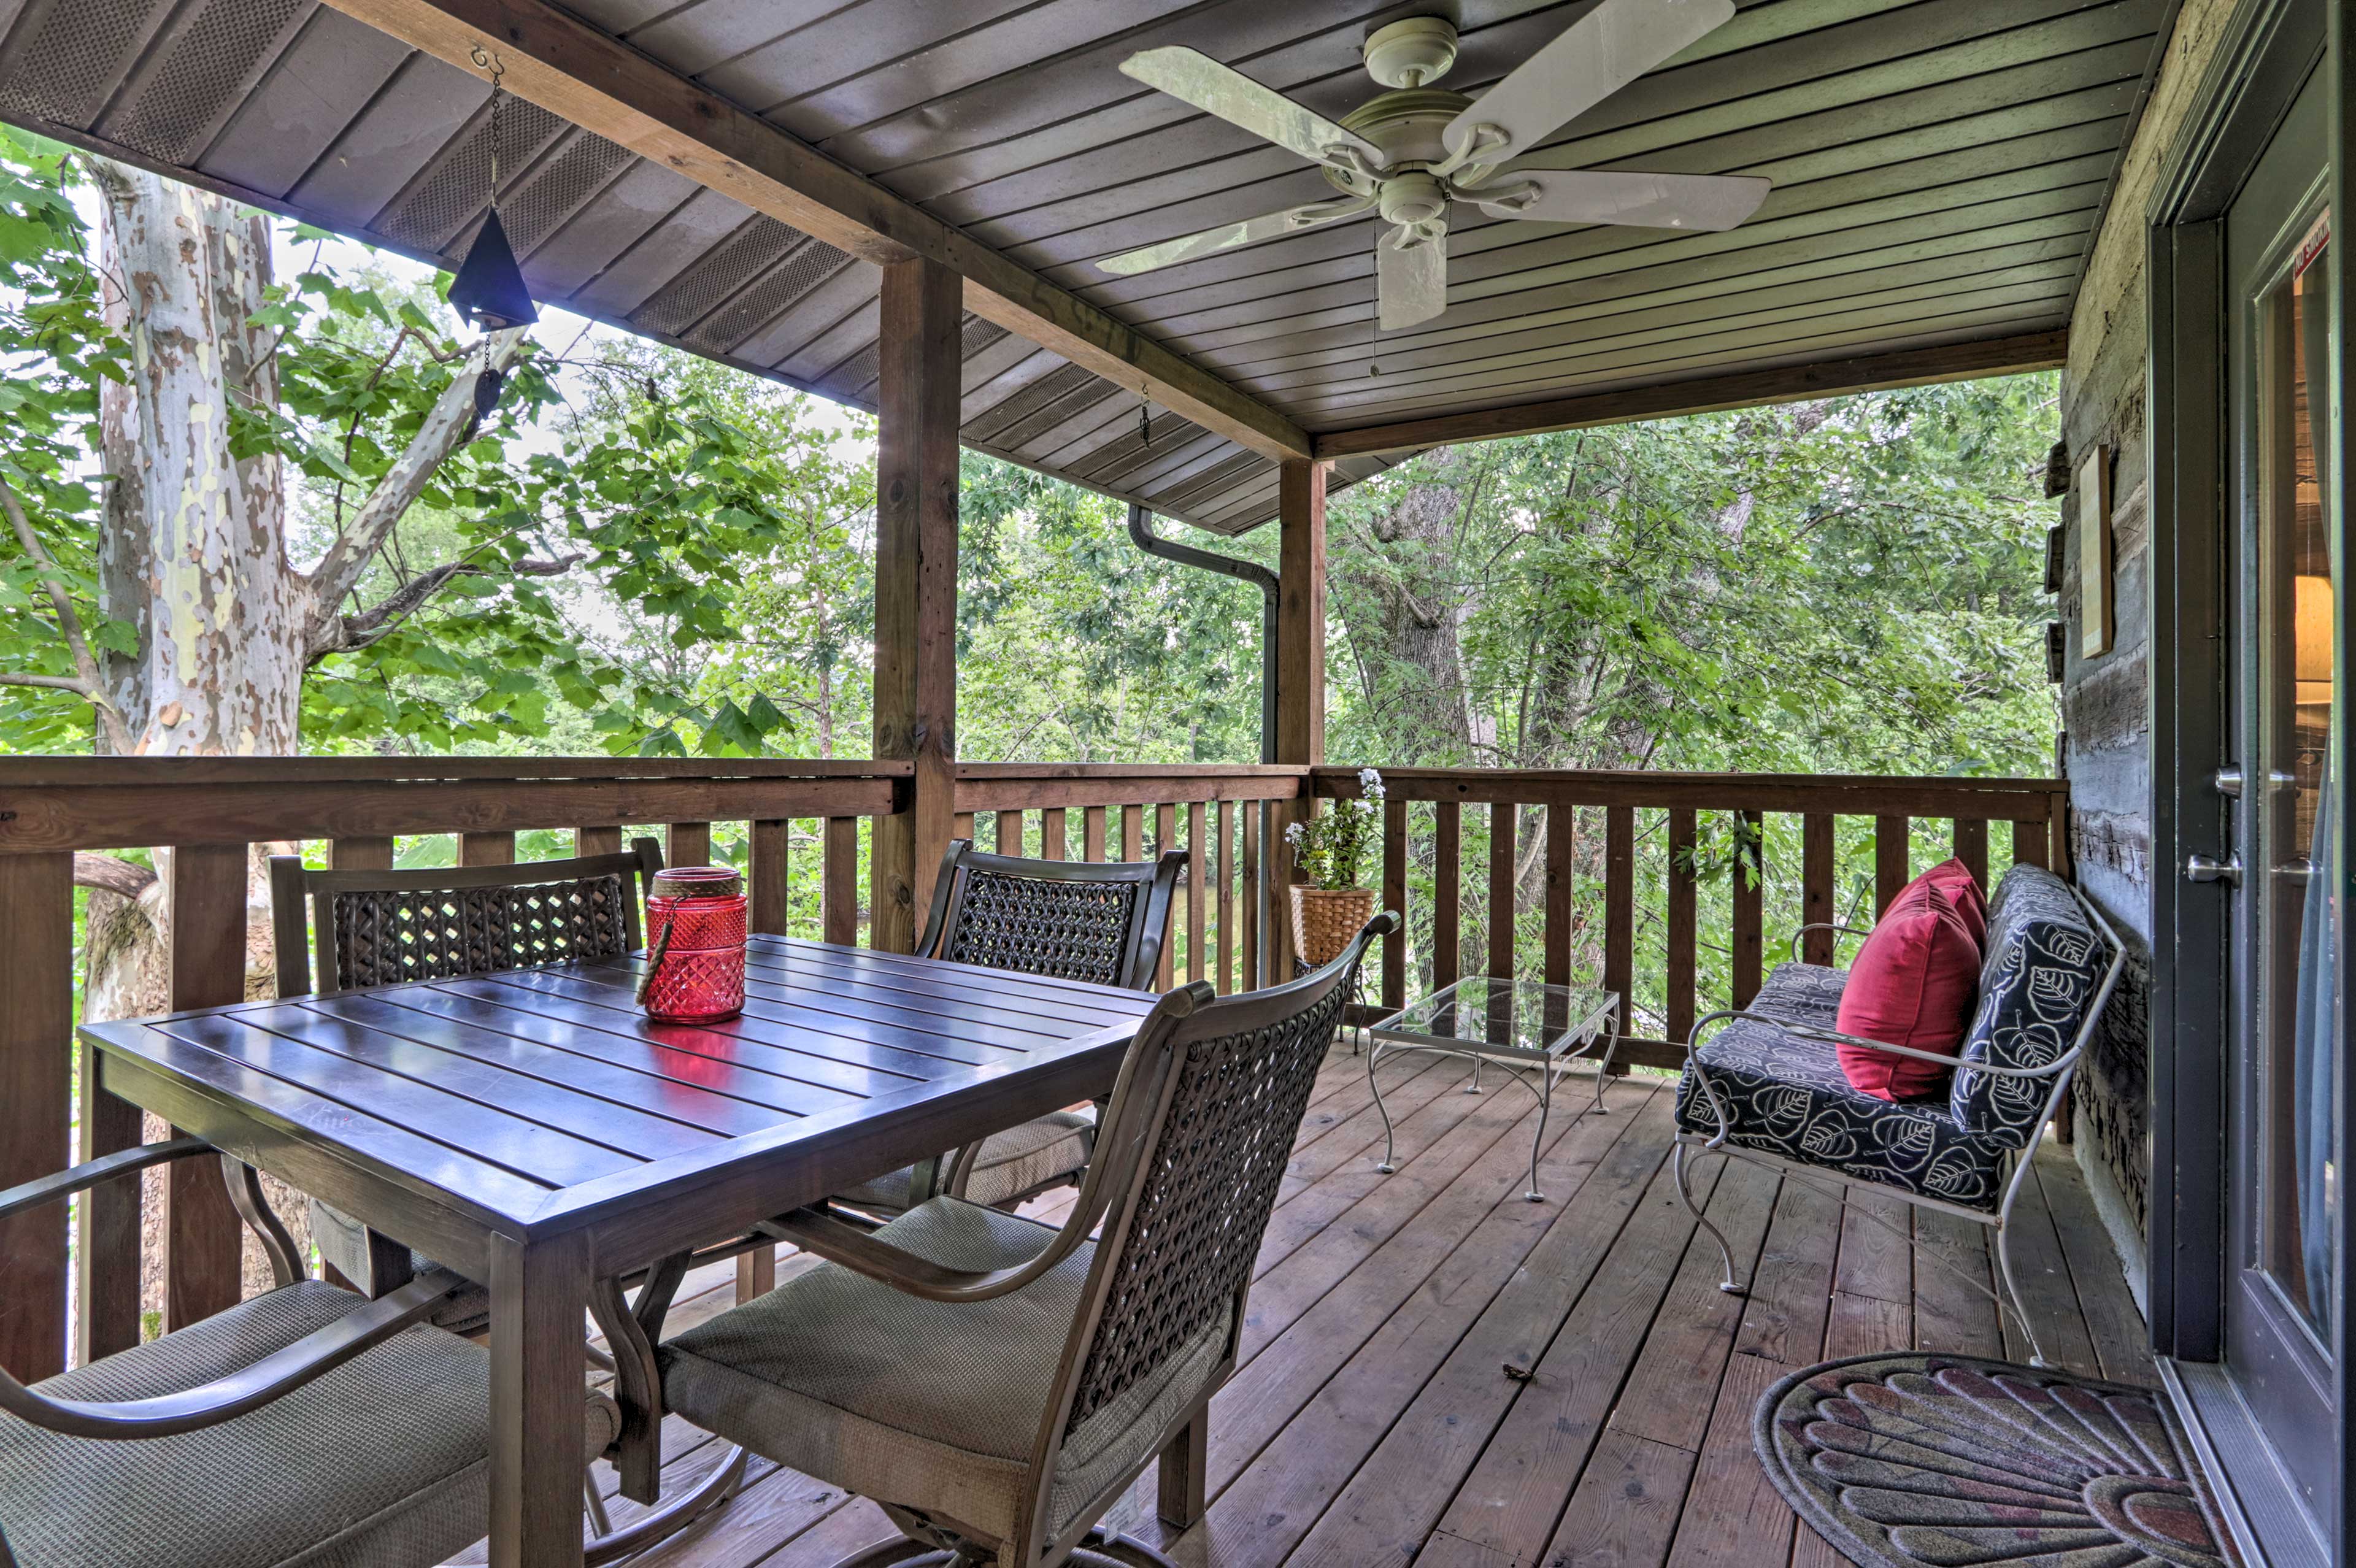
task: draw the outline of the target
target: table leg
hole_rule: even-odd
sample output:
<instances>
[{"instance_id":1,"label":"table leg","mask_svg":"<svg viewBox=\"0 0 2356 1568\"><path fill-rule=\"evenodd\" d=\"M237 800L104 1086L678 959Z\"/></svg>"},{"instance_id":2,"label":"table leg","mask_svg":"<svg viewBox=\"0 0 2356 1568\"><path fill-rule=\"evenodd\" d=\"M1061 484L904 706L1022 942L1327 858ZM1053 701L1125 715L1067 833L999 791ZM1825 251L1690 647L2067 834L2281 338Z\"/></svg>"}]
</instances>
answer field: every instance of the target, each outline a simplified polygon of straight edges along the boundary
<instances>
[{"instance_id":1,"label":"table leg","mask_svg":"<svg viewBox=\"0 0 2356 1568\"><path fill-rule=\"evenodd\" d=\"M587 1236L573 1232L530 1244L498 1233L490 1237L490 1502L489 1562L492 1568L581 1568L585 1343L584 1319L591 1281Z\"/></svg>"},{"instance_id":2,"label":"table leg","mask_svg":"<svg viewBox=\"0 0 2356 1568\"><path fill-rule=\"evenodd\" d=\"M1531 1151L1530 1185L1525 1198L1532 1203L1542 1201L1542 1196L1537 1184L1539 1158L1544 1144L1546 1128L1550 1111L1551 1094L1557 1072L1555 1062L1547 1062L1540 1066L1539 1113Z\"/></svg>"},{"instance_id":3,"label":"table leg","mask_svg":"<svg viewBox=\"0 0 2356 1568\"><path fill-rule=\"evenodd\" d=\"M1395 1172L1395 1139L1393 1126L1383 1101L1376 1071L1384 1043L1377 1040L1370 1045L1366 1053L1366 1069L1370 1093L1385 1127L1386 1136L1386 1152L1382 1161L1376 1168L1379 1173L1387 1175Z\"/></svg>"}]
</instances>

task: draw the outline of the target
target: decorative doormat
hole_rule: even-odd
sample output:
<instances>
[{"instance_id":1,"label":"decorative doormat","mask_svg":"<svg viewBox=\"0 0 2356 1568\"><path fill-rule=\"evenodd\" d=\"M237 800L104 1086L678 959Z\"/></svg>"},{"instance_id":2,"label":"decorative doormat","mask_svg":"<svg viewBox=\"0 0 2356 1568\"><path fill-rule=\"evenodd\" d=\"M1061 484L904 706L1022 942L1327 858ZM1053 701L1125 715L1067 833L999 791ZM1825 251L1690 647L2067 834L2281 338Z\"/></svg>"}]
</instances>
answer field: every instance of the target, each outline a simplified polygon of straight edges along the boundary
<instances>
[{"instance_id":1,"label":"decorative doormat","mask_svg":"<svg viewBox=\"0 0 2356 1568\"><path fill-rule=\"evenodd\" d=\"M1796 1511L1829 1542L1864 1568L1952 1568L2001 1563L2011 1568L2227 1568L2228 1560L2180 1425L2158 1392L1998 1361L1915 1352L1889 1352L1822 1364L1790 1375L1766 1392L1757 1408L1753 1443L1770 1477Z\"/></svg>"}]
</instances>

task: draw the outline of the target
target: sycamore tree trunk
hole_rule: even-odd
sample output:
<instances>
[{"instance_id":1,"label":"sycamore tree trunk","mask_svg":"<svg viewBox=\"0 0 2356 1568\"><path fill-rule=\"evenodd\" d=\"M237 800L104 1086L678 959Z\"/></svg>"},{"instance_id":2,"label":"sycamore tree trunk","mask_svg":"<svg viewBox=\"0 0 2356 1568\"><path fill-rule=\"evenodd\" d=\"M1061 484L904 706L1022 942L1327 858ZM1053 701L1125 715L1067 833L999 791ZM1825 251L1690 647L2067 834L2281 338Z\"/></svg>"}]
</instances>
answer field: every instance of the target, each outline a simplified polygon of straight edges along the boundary
<instances>
[{"instance_id":1,"label":"sycamore tree trunk","mask_svg":"<svg viewBox=\"0 0 2356 1568\"><path fill-rule=\"evenodd\" d=\"M360 641L384 616L340 613L373 559L435 467L466 439L474 378L459 374L327 556L306 574L287 559L285 474L275 454L239 458L231 448L231 408L274 406L279 391L273 331L255 323L273 279L270 220L213 196L129 167L90 160L101 199L102 261L111 324L128 344L128 380L104 383L101 409L102 452L111 484L99 554L100 612L135 629L136 649L102 658L100 750L155 756L287 755L298 753L302 679L316 659ZM156 851L157 873L90 856L84 1016L113 1019L168 1009L171 855ZM295 846L255 845L249 876L246 995L267 997L273 987L264 857ZM143 1309L160 1310L161 1175L150 1172ZM268 1180L273 1203L305 1242L308 1205ZM521 349L521 332L497 336L484 363L505 369ZM247 1238L248 1291L268 1284L259 1248ZM448 575L402 585L394 596L427 597Z\"/></svg>"}]
</instances>

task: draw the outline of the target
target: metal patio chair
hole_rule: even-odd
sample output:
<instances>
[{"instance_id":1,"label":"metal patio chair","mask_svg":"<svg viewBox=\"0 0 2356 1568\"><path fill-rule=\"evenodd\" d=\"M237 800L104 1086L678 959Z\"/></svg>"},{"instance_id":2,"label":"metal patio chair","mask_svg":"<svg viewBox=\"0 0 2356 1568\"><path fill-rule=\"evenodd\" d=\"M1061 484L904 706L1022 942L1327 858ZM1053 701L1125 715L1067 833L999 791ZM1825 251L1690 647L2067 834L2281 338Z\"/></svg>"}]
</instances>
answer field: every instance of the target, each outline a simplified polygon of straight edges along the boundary
<instances>
[{"instance_id":1,"label":"metal patio chair","mask_svg":"<svg viewBox=\"0 0 2356 1568\"><path fill-rule=\"evenodd\" d=\"M1975 1015L1958 1058L1841 1034L1835 1028L1845 971L1798 963L1782 965L1748 1008L1710 1013L1694 1025L1678 1093L1674 1170L1681 1200L1719 1247L1725 1269L1721 1290L1746 1293L1727 1239L1694 1203L1687 1183L1689 1151L1713 1151L1793 1177L1886 1192L1911 1205L1960 1217L1991 1228L2004 1290L2000 1295L1933 1249L1923 1253L2016 1315L2029 1342L2034 1366L2048 1364L2018 1289L2009 1252L2009 1217L2034 1155L2124 969L2125 950L2112 924L2068 883L2044 869L2018 864L2006 872L1990 904L1985 957ZM1864 1093L1847 1083L1836 1052L1843 1042L1954 1068L1944 1100L1889 1102Z\"/></svg>"},{"instance_id":2,"label":"metal patio chair","mask_svg":"<svg viewBox=\"0 0 2356 1568\"><path fill-rule=\"evenodd\" d=\"M1168 850L1155 861L1098 863L1023 859L976 852L969 839L952 840L940 864L919 955L1147 992L1158 969L1184 851ZM1008 1207L1060 1186L1077 1183L1091 1159L1098 1122L1084 1111L1066 1110L1003 1130L962 1148L863 1182L835 1196L835 1202L860 1214L886 1218L905 1212L945 1192L991 1207Z\"/></svg>"},{"instance_id":3,"label":"metal patio chair","mask_svg":"<svg viewBox=\"0 0 2356 1568\"><path fill-rule=\"evenodd\" d=\"M1373 919L1338 959L1306 977L1267 990L1219 998L1201 981L1169 993L1142 1024L1112 1092L1098 1149L1071 1215L1058 1228L944 1195L870 1233L817 1209L799 1210L766 1227L828 1262L652 1350L660 1314L635 1328L655 1376L622 1397L655 1402L630 1418L638 1431L658 1431L666 1408L798 1471L876 1500L907 1537L849 1561L1033 1568L1110 1561L1168 1566L1168 1559L1097 1522L1159 1456L1161 1516L1183 1529L1204 1511L1208 1404L1232 1371L1253 1264L1321 1062L1339 1024L1369 941L1398 925L1387 912Z\"/></svg>"},{"instance_id":4,"label":"metal patio chair","mask_svg":"<svg viewBox=\"0 0 2356 1568\"><path fill-rule=\"evenodd\" d=\"M462 1550L487 1531L489 1367L484 1349L424 1321L466 1282L445 1271L420 1277L374 1302L326 1282L304 1279L293 1240L264 1201L252 1169L220 1155L237 1211L263 1244L277 1287L194 1325L27 1387L0 1370L0 1562L20 1568L199 1568L334 1563L343 1568L428 1568ZM0 1220L173 1160L217 1156L201 1138L183 1137L119 1152L0 1193ZM595 1456L620 1435L620 1414L612 1399L584 1386L584 1456Z\"/></svg>"},{"instance_id":5,"label":"metal patio chair","mask_svg":"<svg viewBox=\"0 0 2356 1568\"><path fill-rule=\"evenodd\" d=\"M272 857L270 869L279 997L299 997L313 992L311 955L326 990L335 992L414 980L474 976L553 962L624 956L640 945L640 902L664 862L659 843L642 836L626 852L508 865L395 870L310 870L295 857ZM375 1232L333 1206L315 1199L309 1203L313 1237L331 1280L379 1298L441 1268L432 1257ZM584 1506L591 1521L590 1563L612 1561L678 1531L734 1492L748 1459L740 1449L691 1491L616 1531L596 1487L584 1486ZM462 1281L429 1311L434 1326L465 1336L487 1326L490 1295L479 1282ZM699 1254L697 1263L730 1256L758 1244L751 1238ZM651 1488L634 1475L625 1492L650 1501ZM611 1358L589 1348L591 1361L611 1371Z\"/></svg>"}]
</instances>

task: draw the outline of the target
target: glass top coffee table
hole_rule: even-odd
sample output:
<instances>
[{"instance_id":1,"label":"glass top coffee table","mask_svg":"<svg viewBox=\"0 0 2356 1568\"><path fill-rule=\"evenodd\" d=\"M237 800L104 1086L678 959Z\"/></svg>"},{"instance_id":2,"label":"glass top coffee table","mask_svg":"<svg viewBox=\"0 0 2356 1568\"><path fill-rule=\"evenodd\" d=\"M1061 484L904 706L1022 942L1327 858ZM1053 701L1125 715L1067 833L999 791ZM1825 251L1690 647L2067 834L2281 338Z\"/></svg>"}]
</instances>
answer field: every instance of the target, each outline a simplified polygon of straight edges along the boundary
<instances>
[{"instance_id":1,"label":"glass top coffee table","mask_svg":"<svg viewBox=\"0 0 2356 1568\"><path fill-rule=\"evenodd\" d=\"M1539 1115L1532 1147L1528 1201L1540 1201L1537 1175L1555 1082L1573 1059L1593 1060L1597 1069L1596 1094L1589 1111L1603 1114L1603 1089L1618 1039L1620 995L1599 987L1553 986L1533 981L1468 976L1372 1026L1366 1056L1369 1084L1386 1129L1386 1153L1376 1170L1387 1175L1395 1170L1395 1134L1376 1072L1385 1054L1410 1050L1471 1059L1474 1072L1465 1093L1480 1093L1483 1064L1495 1061L1539 1100ZM1536 1083L1523 1074L1535 1072Z\"/></svg>"}]
</instances>

